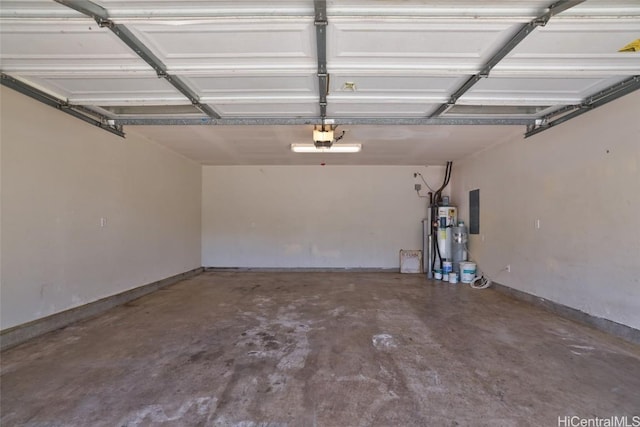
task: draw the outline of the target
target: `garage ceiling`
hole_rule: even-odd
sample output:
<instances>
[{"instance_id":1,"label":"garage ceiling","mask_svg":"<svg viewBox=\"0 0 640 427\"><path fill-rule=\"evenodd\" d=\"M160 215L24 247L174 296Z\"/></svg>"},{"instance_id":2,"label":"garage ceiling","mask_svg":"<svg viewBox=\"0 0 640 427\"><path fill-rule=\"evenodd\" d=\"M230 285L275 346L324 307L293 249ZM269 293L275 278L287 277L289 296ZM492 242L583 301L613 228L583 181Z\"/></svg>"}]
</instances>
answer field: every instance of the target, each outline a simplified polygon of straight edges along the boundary
<instances>
[{"instance_id":1,"label":"garage ceiling","mask_svg":"<svg viewBox=\"0 0 640 427\"><path fill-rule=\"evenodd\" d=\"M95 2L22 0L0 1L1 63L4 85L23 88L108 128L141 134L203 164L316 164L321 158L334 164L438 164L457 159L528 131L537 131L637 88L640 71L640 51L618 51L640 37L640 2L636 0L560 1L553 7L548 0L439 1L431 0L290 0L182 1L144 0L130 1L100 0ZM347 155L292 154L289 150L290 143L310 142L313 125L324 121L347 131L342 141L363 143L363 153ZM142 47L142 57L124 42L127 38ZM73 9L95 12L93 18ZM149 57L162 69L150 66Z\"/></svg>"}]
</instances>

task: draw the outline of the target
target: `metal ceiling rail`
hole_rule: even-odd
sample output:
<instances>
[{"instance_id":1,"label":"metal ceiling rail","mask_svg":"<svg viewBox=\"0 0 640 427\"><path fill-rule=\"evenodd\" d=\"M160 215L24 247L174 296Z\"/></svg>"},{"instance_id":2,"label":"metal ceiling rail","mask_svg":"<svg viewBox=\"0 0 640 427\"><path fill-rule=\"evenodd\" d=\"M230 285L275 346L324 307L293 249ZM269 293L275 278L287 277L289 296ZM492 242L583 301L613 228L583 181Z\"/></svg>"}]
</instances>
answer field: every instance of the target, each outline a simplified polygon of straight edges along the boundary
<instances>
[{"instance_id":1,"label":"metal ceiling rail","mask_svg":"<svg viewBox=\"0 0 640 427\"><path fill-rule=\"evenodd\" d=\"M219 119L220 115L209 106L201 103L197 94L182 81L179 77L169 74L164 63L149 49L124 25L114 23L109 17L108 11L102 7L88 0L54 0L57 2L94 19L100 27L107 27L142 59L146 62L154 69L158 76L167 80L170 84L184 95L197 108L210 117Z\"/></svg>"},{"instance_id":2,"label":"metal ceiling rail","mask_svg":"<svg viewBox=\"0 0 640 427\"><path fill-rule=\"evenodd\" d=\"M8 87L34 99L88 123L109 132L124 138L125 134L122 129L122 125L109 123L108 118L83 107L70 104L66 101L55 97L45 92L33 87L10 76L2 73L0 77L0 83L4 86Z\"/></svg>"},{"instance_id":3,"label":"metal ceiling rail","mask_svg":"<svg viewBox=\"0 0 640 427\"><path fill-rule=\"evenodd\" d=\"M451 118L447 117L429 118L424 117L406 118L367 118L339 118L331 119L331 125L383 125L387 126L394 125L520 125L534 125L534 119L510 118ZM249 118L243 117L241 118L204 119L190 118L143 118L115 119L114 123L121 125L183 125L187 126L198 125L263 125L267 126L274 125L315 125L322 122L322 118Z\"/></svg>"},{"instance_id":4,"label":"metal ceiling rail","mask_svg":"<svg viewBox=\"0 0 640 427\"><path fill-rule=\"evenodd\" d=\"M459 88L451 95L447 103L442 104L429 116L433 118L440 115L456 104L459 98L463 95L481 79L488 77L491 70L508 54L538 26L544 26L553 16L579 4L586 0L561 0L549 6L547 12L522 25L514 36L491 57L478 73L473 75Z\"/></svg>"},{"instance_id":5,"label":"metal ceiling rail","mask_svg":"<svg viewBox=\"0 0 640 427\"><path fill-rule=\"evenodd\" d=\"M314 0L316 37L317 55L317 69L319 96L320 115L323 120L326 118L329 77L327 70L326 49L327 51L326 35L328 23L327 20L327 9L326 0Z\"/></svg>"},{"instance_id":6,"label":"metal ceiling rail","mask_svg":"<svg viewBox=\"0 0 640 427\"><path fill-rule=\"evenodd\" d=\"M640 75L636 75L599 92L587 98L580 104L562 108L546 115L539 119L540 124L528 125L525 139L578 116L628 94L636 90L640 89ZM553 121L548 119L562 115Z\"/></svg>"}]
</instances>

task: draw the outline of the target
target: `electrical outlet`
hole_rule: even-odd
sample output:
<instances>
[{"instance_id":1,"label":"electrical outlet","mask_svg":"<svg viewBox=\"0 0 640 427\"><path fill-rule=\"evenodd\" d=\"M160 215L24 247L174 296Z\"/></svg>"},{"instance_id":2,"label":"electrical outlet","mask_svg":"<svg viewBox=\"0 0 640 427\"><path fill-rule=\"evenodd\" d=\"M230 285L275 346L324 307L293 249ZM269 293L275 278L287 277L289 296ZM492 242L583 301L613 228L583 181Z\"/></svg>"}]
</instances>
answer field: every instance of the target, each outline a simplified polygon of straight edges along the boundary
<instances>
[{"instance_id":1,"label":"electrical outlet","mask_svg":"<svg viewBox=\"0 0 640 427\"><path fill-rule=\"evenodd\" d=\"M506 266L505 269L507 272L511 272L511 268L510 264Z\"/></svg>"},{"instance_id":2,"label":"electrical outlet","mask_svg":"<svg viewBox=\"0 0 640 427\"><path fill-rule=\"evenodd\" d=\"M422 187L421 188L421 184L415 184L414 187L416 191L420 191Z\"/></svg>"}]
</instances>

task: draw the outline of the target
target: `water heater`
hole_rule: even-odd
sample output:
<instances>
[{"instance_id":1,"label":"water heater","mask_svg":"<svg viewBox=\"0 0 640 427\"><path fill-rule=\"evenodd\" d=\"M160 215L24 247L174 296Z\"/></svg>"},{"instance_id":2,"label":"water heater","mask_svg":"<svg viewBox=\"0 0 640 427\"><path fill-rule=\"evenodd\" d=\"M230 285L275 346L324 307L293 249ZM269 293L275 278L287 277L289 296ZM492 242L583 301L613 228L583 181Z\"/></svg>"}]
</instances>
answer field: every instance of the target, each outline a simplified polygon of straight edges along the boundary
<instances>
[{"instance_id":1,"label":"water heater","mask_svg":"<svg viewBox=\"0 0 640 427\"><path fill-rule=\"evenodd\" d=\"M443 260L452 260L452 249L453 233L452 228L457 226L457 208L450 206L442 206L437 208L437 222L438 226L437 237L437 242L440 255Z\"/></svg>"}]
</instances>

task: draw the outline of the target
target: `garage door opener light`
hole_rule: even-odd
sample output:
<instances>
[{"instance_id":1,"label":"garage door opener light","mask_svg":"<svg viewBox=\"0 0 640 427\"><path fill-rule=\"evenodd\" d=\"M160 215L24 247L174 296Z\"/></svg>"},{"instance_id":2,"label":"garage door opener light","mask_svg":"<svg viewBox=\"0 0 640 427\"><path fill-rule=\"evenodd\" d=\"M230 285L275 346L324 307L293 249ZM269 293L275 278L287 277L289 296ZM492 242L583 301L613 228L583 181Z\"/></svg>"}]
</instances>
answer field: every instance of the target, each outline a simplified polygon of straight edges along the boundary
<instances>
[{"instance_id":1,"label":"garage door opener light","mask_svg":"<svg viewBox=\"0 0 640 427\"><path fill-rule=\"evenodd\" d=\"M317 146L313 144L291 144L291 150L298 153L356 153L361 151L361 144L343 144L333 145L329 147L323 146Z\"/></svg>"},{"instance_id":2,"label":"garage door opener light","mask_svg":"<svg viewBox=\"0 0 640 427\"><path fill-rule=\"evenodd\" d=\"M361 151L361 144L333 144L343 138L345 131L342 132L339 136L334 138L334 134L335 128L330 125L325 125L324 123L321 125L315 126L313 130L313 144L291 144L291 150L298 153L355 153Z\"/></svg>"}]
</instances>

